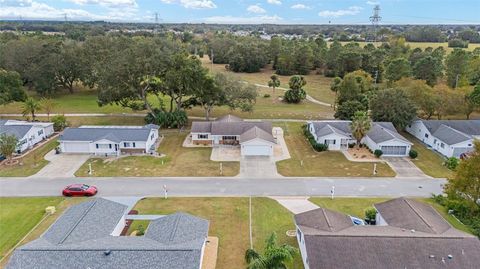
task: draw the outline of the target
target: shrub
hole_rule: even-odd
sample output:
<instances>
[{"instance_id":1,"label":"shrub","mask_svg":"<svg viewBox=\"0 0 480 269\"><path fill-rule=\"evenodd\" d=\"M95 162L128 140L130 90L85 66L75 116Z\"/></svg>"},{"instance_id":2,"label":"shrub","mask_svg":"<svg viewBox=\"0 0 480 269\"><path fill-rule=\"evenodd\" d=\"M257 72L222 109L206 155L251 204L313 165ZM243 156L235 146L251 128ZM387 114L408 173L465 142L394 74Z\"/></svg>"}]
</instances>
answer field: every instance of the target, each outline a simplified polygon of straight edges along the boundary
<instances>
[{"instance_id":1,"label":"shrub","mask_svg":"<svg viewBox=\"0 0 480 269\"><path fill-rule=\"evenodd\" d=\"M64 115L56 115L52 117L52 119L54 131L58 132L61 131L67 127L68 125L66 118Z\"/></svg>"},{"instance_id":2,"label":"shrub","mask_svg":"<svg viewBox=\"0 0 480 269\"><path fill-rule=\"evenodd\" d=\"M374 151L374 155L378 158L379 158L383 155L383 151L378 149Z\"/></svg>"},{"instance_id":3,"label":"shrub","mask_svg":"<svg viewBox=\"0 0 480 269\"><path fill-rule=\"evenodd\" d=\"M263 98L264 96L264 98L268 98L272 96L269 94L264 94Z\"/></svg>"},{"instance_id":4,"label":"shrub","mask_svg":"<svg viewBox=\"0 0 480 269\"><path fill-rule=\"evenodd\" d=\"M371 220L375 220L376 218L376 216L377 212L375 208L371 207L365 210L365 213L366 219Z\"/></svg>"},{"instance_id":5,"label":"shrub","mask_svg":"<svg viewBox=\"0 0 480 269\"><path fill-rule=\"evenodd\" d=\"M418 156L418 152L414 150L410 150L409 153L409 157L412 159L416 159Z\"/></svg>"},{"instance_id":6,"label":"shrub","mask_svg":"<svg viewBox=\"0 0 480 269\"><path fill-rule=\"evenodd\" d=\"M147 114L145 118L145 122L148 124L155 124L161 126L159 127L174 128L178 128L182 127L186 125L188 121L188 118L186 112L182 110L172 111L174 112L168 112L161 110L155 109L154 112L156 117L153 116L152 113Z\"/></svg>"},{"instance_id":7,"label":"shrub","mask_svg":"<svg viewBox=\"0 0 480 269\"><path fill-rule=\"evenodd\" d=\"M336 76L336 72L334 70L328 69L324 71L325 78L326 77L334 77Z\"/></svg>"},{"instance_id":8,"label":"shrub","mask_svg":"<svg viewBox=\"0 0 480 269\"><path fill-rule=\"evenodd\" d=\"M140 226L138 227L136 235L139 236L143 236L145 232L145 230L142 225L138 225Z\"/></svg>"},{"instance_id":9,"label":"shrub","mask_svg":"<svg viewBox=\"0 0 480 269\"><path fill-rule=\"evenodd\" d=\"M289 89L291 90L286 91L284 97L286 102L289 103L298 103L305 99L306 97L306 92L302 89L295 90Z\"/></svg>"},{"instance_id":10,"label":"shrub","mask_svg":"<svg viewBox=\"0 0 480 269\"><path fill-rule=\"evenodd\" d=\"M469 41L464 41L460 39L452 39L448 41L448 47L459 48L468 48L469 43L467 42Z\"/></svg>"},{"instance_id":11,"label":"shrub","mask_svg":"<svg viewBox=\"0 0 480 269\"><path fill-rule=\"evenodd\" d=\"M356 144L354 143L349 143L348 146L350 148L354 148Z\"/></svg>"},{"instance_id":12,"label":"shrub","mask_svg":"<svg viewBox=\"0 0 480 269\"><path fill-rule=\"evenodd\" d=\"M304 136L305 136L311 145L314 150L318 152L327 151L328 149L328 145L321 143L317 143L315 139L308 129L308 125L303 125L302 127Z\"/></svg>"},{"instance_id":13,"label":"shrub","mask_svg":"<svg viewBox=\"0 0 480 269\"><path fill-rule=\"evenodd\" d=\"M455 170L457 167L459 163L459 160L458 159L454 157L452 157L448 158L444 163L444 167L445 165L448 169L452 170Z\"/></svg>"}]
</instances>

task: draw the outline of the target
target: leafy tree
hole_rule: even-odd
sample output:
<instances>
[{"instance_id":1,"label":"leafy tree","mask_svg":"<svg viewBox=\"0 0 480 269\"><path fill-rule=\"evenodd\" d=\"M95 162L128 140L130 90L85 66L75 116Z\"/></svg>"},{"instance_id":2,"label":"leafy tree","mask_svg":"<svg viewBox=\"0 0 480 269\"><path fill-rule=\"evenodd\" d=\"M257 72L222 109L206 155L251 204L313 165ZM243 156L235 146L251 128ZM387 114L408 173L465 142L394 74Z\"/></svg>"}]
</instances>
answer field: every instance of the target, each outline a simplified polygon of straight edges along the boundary
<instances>
[{"instance_id":1,"label":"leafy tree","mask_svg":"<svg viewBox=\"0 0 480 269\"><path fill-rule=\"evenodd\" d=\"M5 158L10 159L15 151L18 143L18 140L15 135L9 135L5 133L4 133L0 135L0 154L4 156Z\"/></svg>"},{"instance_id":2,"label":"leafy tree","mask_svg":"<svg viewBox=\"0 0 480 269\"><path fill-rule=\"evenodd\" d=\"M351 129L353 137L357 140L357 146L359 146L364 136L368 133L371 128L372 123L371 122L370 118L368 116L367 112L363 111L356 111L354 115L351 124Z\"/></svg>"},{"instance_id":3,"label":"leafy tree","mask_svg":"<svg viewBox=\"0 0 480 269\"><path fill-rule=\"evenodd\" d=\"M473 56L475 57L471 57L471 60L468 67L468 77L470 85L473 85L480 84L480 56Z\"/></svg>"},{"instance_id":4,"label":"leafy tree","mask_svg":"<svg viewBox=\"0 0 480 269\"><path fill-rule=\"evenodd\" d=\"M427 84L431 86L435 85L438 79L442 74L442 63L438 59L431 56L427 56L420 59L413 67L413 73L415 78L425 80Z\"/></svg>"},{"instance_id":5,"label":"leafy tree","mask_svg":"<svg viewBox=\"0 0 480 269\"><path fill-rule=\"evenodd\" d=\"M277 75L273 75L270 77L270 81L268 82L268 86L273 88L273 95L275 92L275 88L279 87L280 85L280 81Z\"/></svg>"},{"instance_id":6,"label":"leafy tree","mask_svg":"<svg viewBox=\"0 0 480 269\"><path fill-rule=\"evenodd\" d=\"M245 255L245 259L248 265L247 268L250 269L268 269L283 268L287 268L285 263L293 260L298 253L298 249L286 244L278 246L276 233L272 233L267 239L265 243L265 248L263 254L259 253L253 249L248 249Z\"/></svg>"},{"instance_id":7,"label":"leafy tree","mask_svg":"<svg viewBox=\"0 0 480 269\"><path fill-rule=\"evenodd\" d=\"M238 43L230 49L226 56L228 59L228 67L230 71L237 72L242 72L251 73L258 72L262 68L268 63L268 59L266 53L266 48L260 43L249 40L245 40L244 42Z\"/></svg>"},{"instance_id":8,"label":"leafy tree","mask_svg":"<svg viewBox=\"0 0 480 269\"><path fill-rule=\"evenodd\" d=\"M15 101L19 102L24 101L27 97L22 85L21 77L17 72L0 69L0 105L4 105Z\"/></svg>"},{"instance_id":9,"label":"leafy tree","mask_svg":"<svg viewBox=\"0 0 480 269\"><path fill-rule=\"evenodd\" d=\"M56 115L52 117L53 126L55 131L58 132L62 131L64 129L68 126L68 123L66 117L63 115Z\"/></svg>"},{"instance_id":10,"label":"leafy tree","mask_svg":"<svg viewBox=\"0 0 480 269\"><path fill-rule=\"evenodd\" d=\"M342 79L339 77L335 77L332 81L330 85L330 90L334 92L335 94L335 101L333 106L334 110L336 110L336 106L338 93L342 82Z\"/></svg>"},{"instance_id":11,"label":"leafy tree","mask_svg":"<svg viewBox=\"0 0 480 269\"><path fill-rule=\"evenodd\" d=\"M46 112L47 116L47 120L50 120L50 115L57 105L57 103L53 100L55 99L47 98L42 98L40 101L40 105L41 109L42 109Z\"/></svg>"},{"instance_id":12,"label":"leafy tree","mask_svg":"<svg viewBox=\"0 0 480 269\"><path fill-rule=\"evenodd\" d=\"M429 119L436 113L439 108L441 104L439 96L434 92L433 88L426 84L426 82L422 80L416 80L409 78L404 78L395 83L395 86L405 91L409 98L416 106L420 110L416 112L419 116L423 116L424 118Z\"/></svg>"},{"instance_id":13,"label":"leafy tree","mask_svg":"<svg viewBox=\"0 0 480 269\"><path fill-rule=\"evenodd\" d=\"M365 111L366 109L364 104L359 101L355 100L350 100L345 102L338 106L336 111L334 117L341 120L352 120L356 112L361 111Z\"/></svg>"},{"instance_id":14,"label":"leafy tree","mask_svg":"<svg viewBox=\"0 0 480 269\"><path fill-rule=\"evenodd\" d=\"M252 85L243 83L244 82L239 81L233 77L220 74L215 76L215 84L219 87L223 94L225 99L225 103L231 110L240 109L243 111L251 111L253 105L256 101L258 94L256 87Z\"/></svg>"},{"instance_id":15,"label":"leafy tree","mask_svg":"<svg viewBox=\"0 0 480 269\"><path fill-rule=\"evenodd\" d=\"M474 105L478 107L480 107L480 84L477 84L473 91L470 93L469 98Z\"/></svg>"},{"instance_id":16,"label":"leafy tree","mask_svg":"<svg viewBox=\"0 0 480 269\"><path fill-rule=\"evenodd\" d=\"M338 63L336 73L338 76L342 77L347 73L355 71L360 69L362 65L363 56L361 52L359 47L349 47L345 46L338 56Z\"/></svg>"},{"instance_id":17,"label":"leafy tree","mask_svg":"<svg viewBox=\"0 0 480 269\"><path fill-rule=\"evenodd\" d=\"M416 108L412 101L411 102L404 90L392 88L390 89L382 90L378 92L376 96L371 100L370 106L372 119L375 121L386 122L392 122L395 127L399 129L402 129L410 123L416 115Z\"/></svg>"},{"instance_id":18,"label":"leafy tree","mask_svg":"<svg viewBox=\"0 0 480 269\"><path fill-rule=\"evenodd\" d=\"M87 76L88 68L91 63L86 62L83 56L83 47L79 43L73 42L67 42L62 45L59 56L59 61L57 71L57 76L58 84L62 87L68 89L70 93L73 93L75 83L83 79Z\"/></svg>"},{"instance_id":19,"label":"leafy tree","mask_svg":"<svg viewBox=\"0 0 480 269\"><path fill-rule=\"evenodd\" d=\"M269 47L269 51L273 65L273 69L275 70L282 47L282 38L278 37L279 36L275 36L271 38Z\"/></svg>"},{"instance_id":20,"label":"leafy tree","mask_svg":"<svg viewBox=\"0 0 480 269\"><path fill-rule=\"evenodd\" d=\"M41 107L40 103L36 100L30 97L24 101L24 102L22 106L22 113L24 117L28 115L31 115L32 117L32 121L35 121L36 116L35 114L39 109L40 111Z\"/></svg>"},{"instance_id":21,"label":"leafy tree","mask_svg":"<svg viewBox=\"0 0 480 269\"><path fill-rule=\"evenodd\" d=\"M434 89L434 93L438 101L438 105L436 110L438 119L442 119L443 116L448 115L452 115L456 114L463 113L464 97L461 91L452 90L452 89L445 85L437 85Z\"/></svg>"},{"instance_id":22,"label":"leafy tree","mask_svg":"<svg viewBox=\"0 0 480 269\"><path fill-rule=\"evenodd\" d=\"M355 71L344 76L344 77L338 88L338 95L337 102L339 106L344 102L349 101L356 100L361 102L368 106L368 99L369 94L372 90L372 80L371 75L363 71Z\"/></svg>"},{"instance_id":23,"label":"leafy tree","mask_svg":"<svg viewBox=\"0 0 480 269\"><path fill-rule=\"evenodd\" d=\"M454 88L460 86L465 86L468 82L467 80L469 63L470 59L470 55L464 50L456 49L448 55L446 59L446 71L447 83L450 87Z\"/></svg>"},{"instance_id":24,"label":"leafy tree","mask_svg":"<svg viewBox=\"0 0 480 269\"><path fill-rule=\"evenodd\" d=\"M404 77L408 77L411 76L412 71L409 62L404 58L398 58L392 61L387 65L385 77L390 81L397 81Z\"/></svg>"},{"instance_id":25,"label":"leafy tree","mask_svg":"<svg viewBox=\"0 0 480 269\"><path fill-rule=\"evenodd\" d=\"M289 85L290 89L289 90L285 92L285 100L289 103L298 103L305 99L306 97L306 93L303 89L303 88L307 83L304 77L302 76L296 75L291 77L289 81Z\"/></svg>"},{"instance_id":26,"label":"leafy tree","mask_svg":"<svg viewBox=\"0 0 480 269\"><path fill-rule=\"evenodd\" d=\"M297 74L303 75L307 75L313 67L313 52L311 47L307 44L297 44L295 49L294 56L294 69Z\"/></svg>"}]
</instances>

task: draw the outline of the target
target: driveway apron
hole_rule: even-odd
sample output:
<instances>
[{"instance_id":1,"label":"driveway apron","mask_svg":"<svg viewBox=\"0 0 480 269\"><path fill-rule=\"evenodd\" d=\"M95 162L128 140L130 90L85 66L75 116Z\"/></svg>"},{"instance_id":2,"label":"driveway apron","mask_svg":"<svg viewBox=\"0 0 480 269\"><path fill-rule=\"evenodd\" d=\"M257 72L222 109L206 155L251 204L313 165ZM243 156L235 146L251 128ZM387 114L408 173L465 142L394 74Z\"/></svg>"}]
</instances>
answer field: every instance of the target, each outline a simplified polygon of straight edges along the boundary
<instances>
[{"instance_id":1,"label":"driveway apron","mask_svg":"<svg viewBox=\"0 0 480 269\"><path fill-rule=\"evenodd\" d=\"M240 172L239 177L250 178L264 178L281 177L278 173L275 161L273 157L255 156L243 156L240 161Z\"/></svg>"},{"instance_id":2,"label":"driveway apron","mask_svg":"<svg viewBox=\"0 0 480 269\"><path fill-rule=\"evenodd\" d=\"M387 161L388 163L397 174L397 177L429 177L422 172L417 166L407 158L397 157L384 157L383 159Z\"/></svg>"},{"instance_id":3,"label":"driveway apron","mask_svg":"<svg viewBox=\"0 0 480 269\"><path fill-rule=\"evenodd\" d=\"M47 160L51 162L43 168L36 174L31 177L44 177L48 178L67 177L74 177L74 173L91 157L87 154L55 154L54 149L45 156L46 161Z\"/></svg>"}]
</instances>

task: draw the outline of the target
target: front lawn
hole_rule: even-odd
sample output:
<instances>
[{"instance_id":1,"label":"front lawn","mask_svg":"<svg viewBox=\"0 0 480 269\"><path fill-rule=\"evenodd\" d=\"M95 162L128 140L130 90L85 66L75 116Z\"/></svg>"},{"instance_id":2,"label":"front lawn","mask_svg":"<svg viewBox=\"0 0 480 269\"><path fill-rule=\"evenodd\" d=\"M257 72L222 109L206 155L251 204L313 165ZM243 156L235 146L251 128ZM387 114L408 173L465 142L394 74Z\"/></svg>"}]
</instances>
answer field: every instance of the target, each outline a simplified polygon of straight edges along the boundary
<instances>
[{"instance_id":1,"label":"front lawn","mask_svg":"<svg viewBox=\"0 0 480 269\"><path fill-rule=\"evenodd\" d=\"M433 177L438 178L448 178L453 176L453 172L443 165L444 159L441 155L429 149L420 141L410 134L406 132L402 132L402 135L406 137L409 141L413 143L412 149L418 152L418 157L414 160L412 160L414 164L426 174Z\"/></svg>"},{"instance_id":2,"label":"front lawn","mask_svg":"<svg viewBox=\"0 0 480 269\"><path fill-rule=\"evenodd\" d=\"M285 123L283 126L286 130L284 137L288 147L290 154L292 158L284 161L277 162L277 168L279 173L284 176L326 177L372 177L373 173L374 163L362 162L352 162L346 159L344 155L340 152L335 151L317 152L313 150L311 146L303 135L301 127L303 123ZM394 177L395 173L387 164L381 163L377 163L377 173L376 177Z\"/></svg>"},{"instance_id":3,"label":"front lawn","mask_svg":"<svg viewBox=\"0 0 480 269\"><path fill-rule=\"evenodd\" d=\"M134 156L124 157L117 159L111 159L93 158L87 161L74 175L82 177L88 176L88 163L92 162L93 176L100 177L129 176L139 177L158 176L220 176L220 162L210 161L211 148L186 148L181 146L187 134L187 133L170 132L172 133L164 133L165 137L161 143L158 152L167 156L162 158L147 156ZM239 162L222 162L223 170L223 176L236 176L239 172Z\"/></svg>"},{"instance_id":4,"label":"front lawn","mask_svg":"<svg viewBox=\"0 0 480 269\"><path fill-rule=\"evenodd\" d=\"M43 145L19 160L19 163L14 165L0 165L0 177L24 177L33 175L39 171L50 162L44 159L44 157L47 153L56 148L58 145L57 139L54 139Z\"/></svg>"},{"instance_id":5,"label":"front lawn","mask_svg":"<svg viewBox=\"0 0 480 269\"><path fill-rule=\"evenodd\" d=\"M209 235L219 237L219 242L217 268L221 269L240 268L245 268L244 255L249 246L249 198L170 198L166 200L162 198L147 198L139 202L134 209L138 210L140 214L168 214L180 211L189 213L206 219L210 221ZM297 246L295 238L287 238L285 233L287 230L294 229L293 216L285 209L275 201L268 198L252 198L252 227L254 248L262 252L264 241L272 231L276 231L279 239L279 243L287 243ZM290 268L303 268L301 261L301 257L297 256L296 260Z\"/></svg>"}]
</instances>

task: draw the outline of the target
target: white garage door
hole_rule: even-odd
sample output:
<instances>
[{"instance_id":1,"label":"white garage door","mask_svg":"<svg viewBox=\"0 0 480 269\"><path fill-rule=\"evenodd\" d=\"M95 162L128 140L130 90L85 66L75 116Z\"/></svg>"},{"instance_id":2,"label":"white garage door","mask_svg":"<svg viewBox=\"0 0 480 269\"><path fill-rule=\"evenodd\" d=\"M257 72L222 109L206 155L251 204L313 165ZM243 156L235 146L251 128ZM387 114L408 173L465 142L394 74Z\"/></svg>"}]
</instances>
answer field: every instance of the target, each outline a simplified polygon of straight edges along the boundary
<instances>
[{"instance_id":1,"label":"white garage door","mask_svg":"<svg viewBox=\"0 0 480 269\"><path fill-rule=\"evenodd\" d=\"M272 149L273 147L269 145L243 145L241 149L241 154L244 156L271 156L273 152L272 153Z\"/></svg>"},{"instance_id":2,"label":"white garage door","mask_svg":"<svg viewBox=\"0 0 480 269\"><path fill-rule=\"evenodd\" d=\"M383 153L383 155L393 155L404 156L406 155L407 147L405 146L382 146L381 149Z\"/></svg>"},{"instance_id":3,"label":"white garage door","mask_svg":"<svg viewBox=\"0 0 480 269\"><path fill-rule=\"evenodd\" d=\"M85 142L63 142L63 149L65 153L88 153L90 152L89 147L89 143Z\"/></svg>"}]
</instances>

